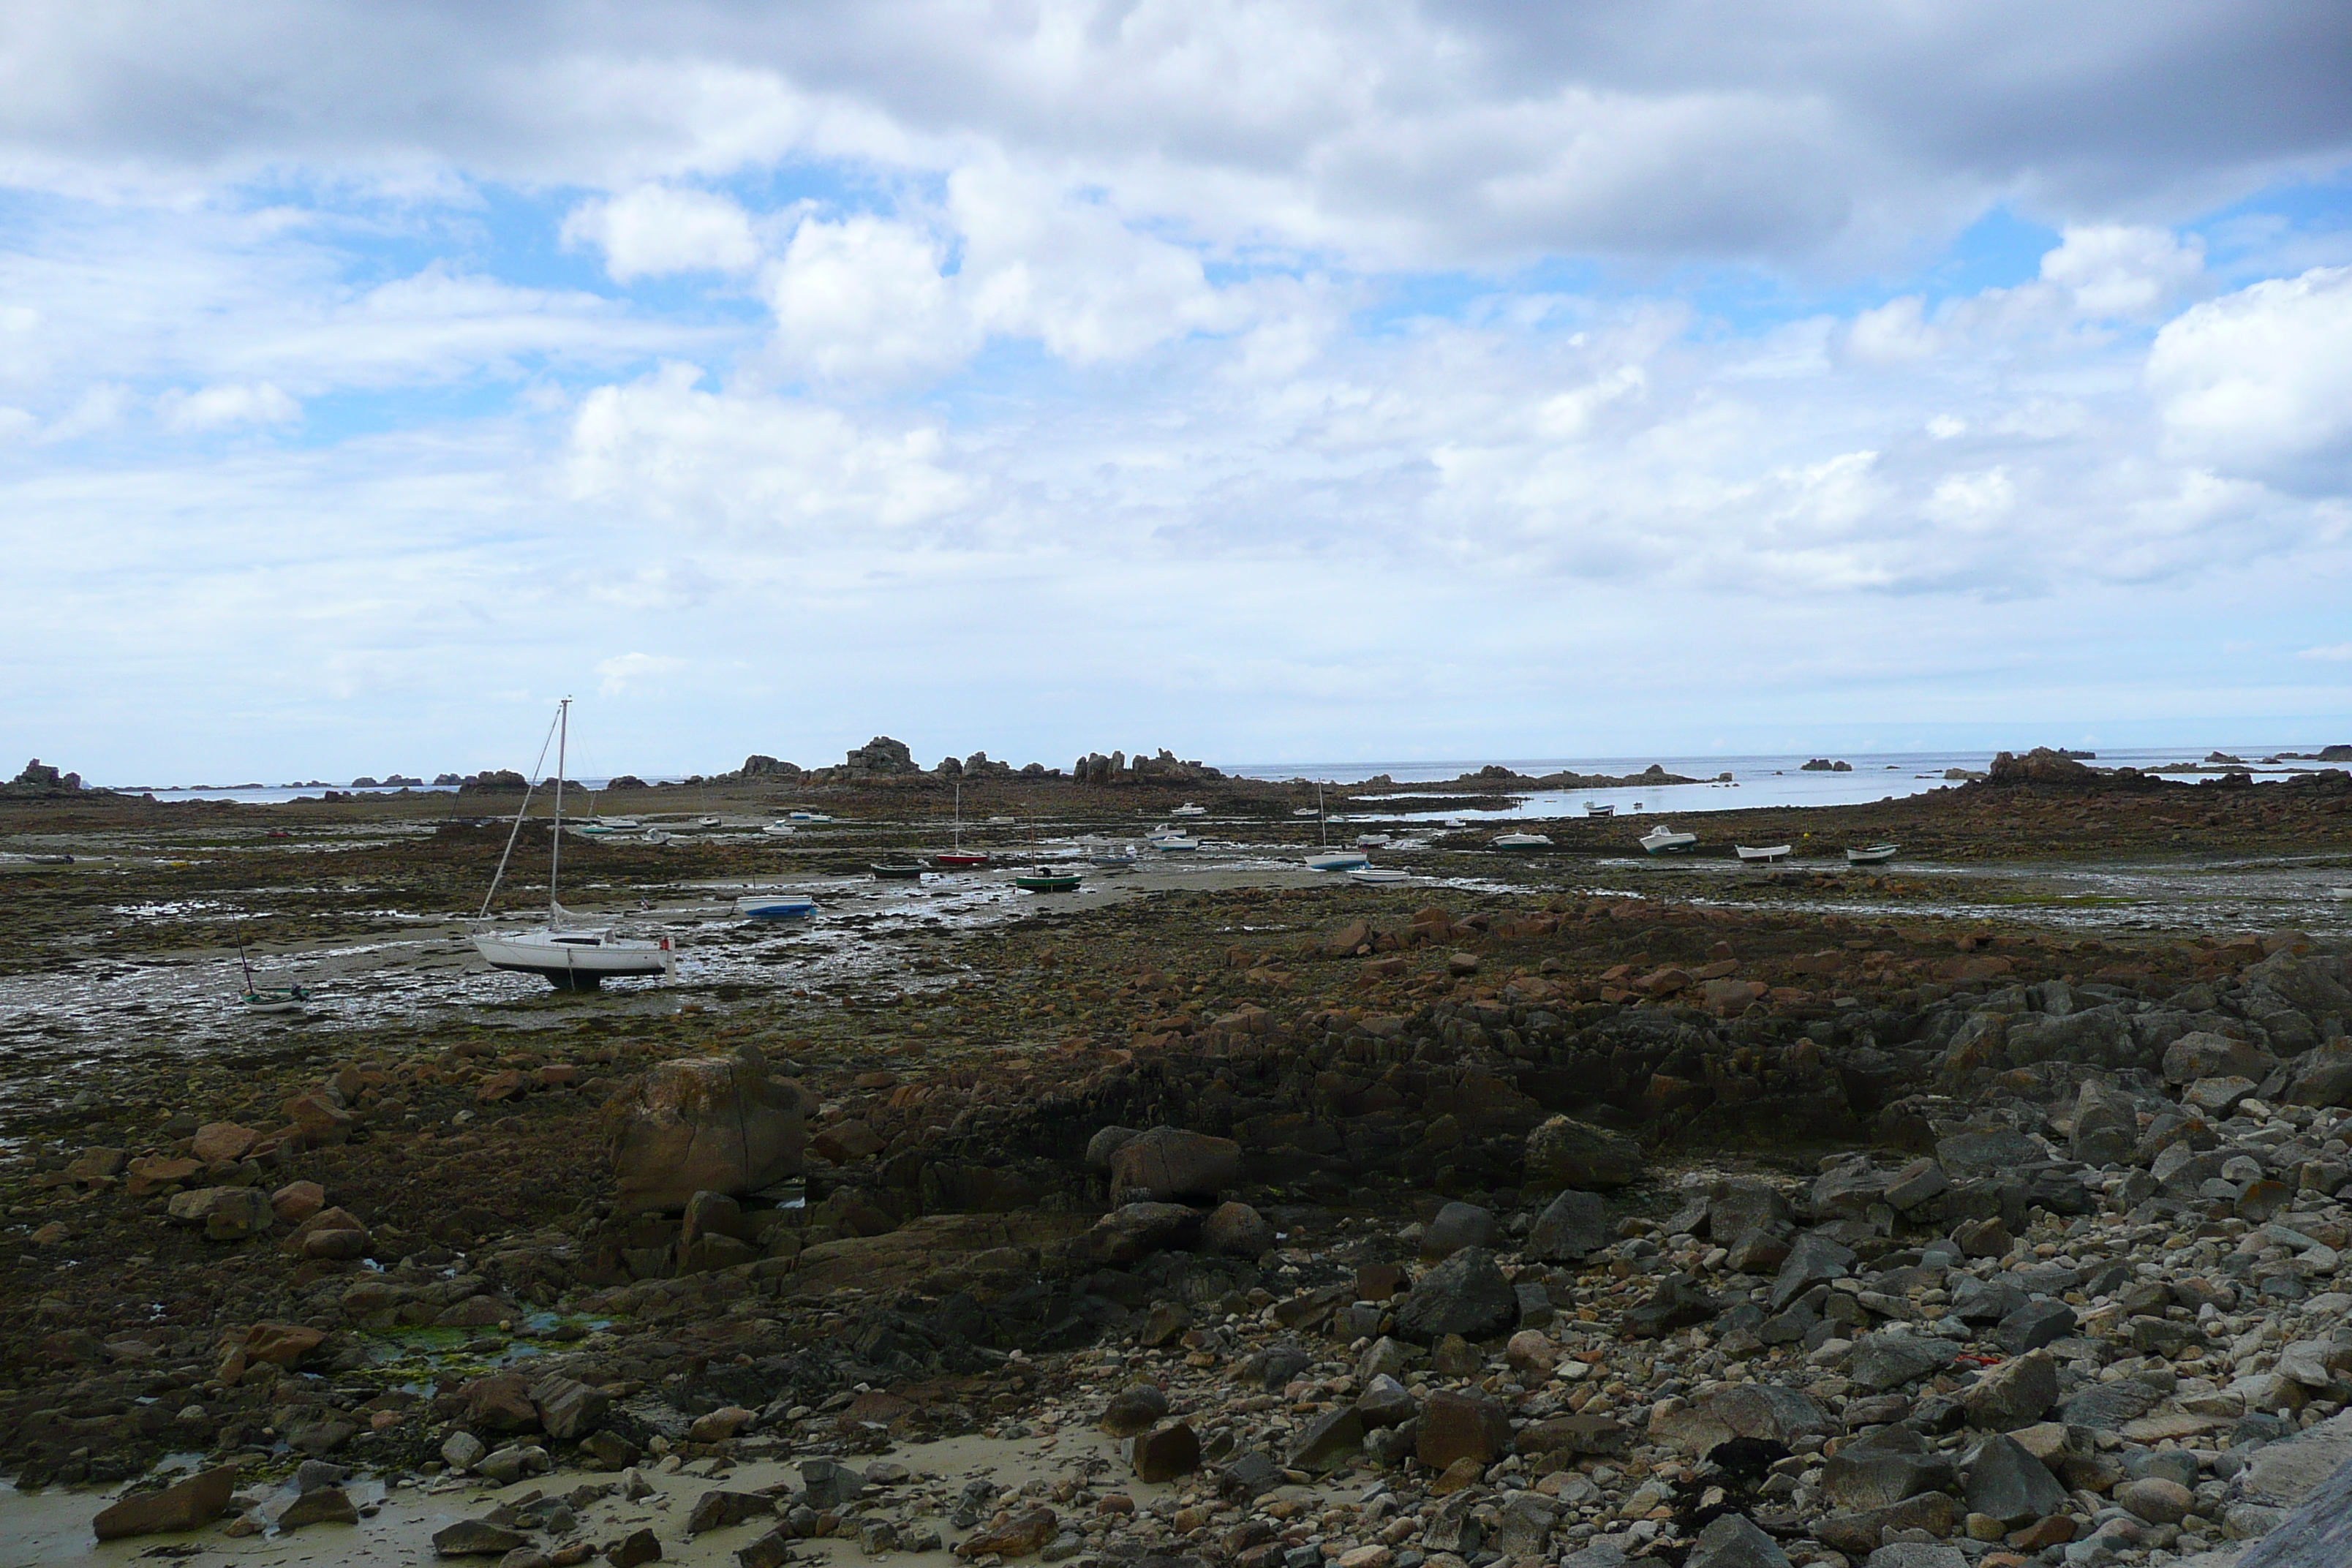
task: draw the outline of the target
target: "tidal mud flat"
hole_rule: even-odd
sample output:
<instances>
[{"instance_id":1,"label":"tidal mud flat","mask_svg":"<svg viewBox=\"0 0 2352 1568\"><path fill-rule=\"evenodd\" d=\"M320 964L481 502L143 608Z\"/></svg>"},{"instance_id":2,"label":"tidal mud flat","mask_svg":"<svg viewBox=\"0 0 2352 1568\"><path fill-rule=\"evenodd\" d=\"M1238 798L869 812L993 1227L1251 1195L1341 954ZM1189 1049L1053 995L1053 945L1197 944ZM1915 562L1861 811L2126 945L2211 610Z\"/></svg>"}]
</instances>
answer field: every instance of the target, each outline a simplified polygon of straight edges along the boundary
<instances>
[{"instance_id":1,"label":"tidal mud flat","mask_svg":"<svg viewBox=\"0 0 2352 1568\"><path fill-rule=\"evenodd\" d=\"M838 820L769 837L778 784L720 793L721 829L661 845L566 842L566 903L638 911L686 941L678 984L575 996L472 970L459 944L505 829L455 821L446 798L195 808L93 800L0 805L7 842L76 857L5 874L30 936L7 960L0 1253L8 1283L0 1520L117 1514L209 1556L412 1561L469 1548L507 1561L1072 1560L1362 1568L1611 1563L2169 1562L2262 1537L2352 1449L2352 1333L2344 1332L2352 1003L2340 886L2352 881L2352 780L2250 788L2021 776L1877 806L1689 817L1715 859L1629 859L1626 823L1550 824L1551 851L1512 855L1427 823L1379 858L1422 879L1375 889L1301 872L1295 790L1245 784L966 785L967 840L1050 858L1136 837L1187 792L1208 809L1200 859L1091 877L1079 895L1017 896L996 871L888 889L854 876L884 852L944 845L940 791L892 780L795 788ZM318 1017L281 1025L225 1005L237 939L292 970L317 957ZM1724 845L1902 841L1895 866L1740 870ZM731 920L732 889L789 882L835 890L814 925L780 933ZM144 1533L87 1551L101 1562L152 1549Z\"/></svg>"}]
</instances>

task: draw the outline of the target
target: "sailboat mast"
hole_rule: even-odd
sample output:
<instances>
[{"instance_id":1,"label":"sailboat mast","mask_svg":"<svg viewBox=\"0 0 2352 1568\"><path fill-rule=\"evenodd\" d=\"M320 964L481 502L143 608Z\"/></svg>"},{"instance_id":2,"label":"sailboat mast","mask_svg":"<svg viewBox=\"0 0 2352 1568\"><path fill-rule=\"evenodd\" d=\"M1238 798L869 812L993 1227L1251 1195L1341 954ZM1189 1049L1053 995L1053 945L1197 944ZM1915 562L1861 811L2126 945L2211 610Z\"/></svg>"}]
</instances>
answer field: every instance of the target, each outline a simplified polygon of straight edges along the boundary
<instances>
[{"instance_id":1,"label":"sailboat mast","mask_svg":"<svg viewBox=\"0 0 2352 1568\"><path fill-rule=\"evenodd\" d=\"M1328 834L1326 828L1323 796L1323 789L1321 782L1318 780L1318 846L1328 847Z\"/></svg>"},{"instance_id":2,"label":"sailboat mast","mask_svg":"<svg viewBox=\"0 0 2352 1568\"><path fill-rule=\"evenodd\" d=\"M961 853L961 783L959 778L955 784L953 847L957 852Z\"/></svg>"},{"instance_id":3,"label":"sailboat mast","mask_svg":"<svg viewBox=\"0 0 2352 1568\"><path fill-rule=\"evenodd\" d=\"M568 710L571 700L568 696L560 702L559 725L559 760L554 797L554 822L551 853L550 918L551 930L557 924L560 911L558 890L564 778L568 746Z\"/></svg>"}]
</instances>

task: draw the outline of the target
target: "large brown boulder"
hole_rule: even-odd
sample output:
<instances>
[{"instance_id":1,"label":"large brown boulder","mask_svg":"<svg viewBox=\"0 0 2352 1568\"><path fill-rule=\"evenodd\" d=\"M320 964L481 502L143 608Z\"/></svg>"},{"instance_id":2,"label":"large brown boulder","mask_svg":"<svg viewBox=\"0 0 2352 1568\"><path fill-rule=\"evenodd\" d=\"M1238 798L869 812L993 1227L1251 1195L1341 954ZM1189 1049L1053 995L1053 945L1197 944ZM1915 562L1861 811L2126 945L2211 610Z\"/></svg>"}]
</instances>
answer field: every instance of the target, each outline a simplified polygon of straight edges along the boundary
<instances>
[{"instance_id":1,"label":"large brown boulder","mask_svg":"<svg viewBox=\"0 0 2352 1568\"><path fill-rule=\"evenodd\" d=\"M1182 1198L1214 1198L1241 1181L1241 1151L1238 1143L1231 1140L1161 1125L1140 1134L1122 1146L1112 1158L1109 1186L1116 1202L1167 1202Z\"/></svg>"},{"instance_id":2,"label":"large brown boulder","mask_svg":"<svg viewBox=\"0 0 2352 1568\"><path fill-rule=\"evenodd\" d=\"M163 1489L130 1496L101 1510L92 1521L92 1532L101 1541L149 1533L195 1529L217 1521L227 1507L236 1484L237 1471L235 1466L221 1466L204 1471Z\"/></svg>"},{"instance_id":3,"label":"large brown boulder","mask_svg":"<svg viewBox=\"0 0 2352 1568\"><path fill-rule=\"evenodd\" d=\"M729 1058L686 1058L659 1064L628 1083L603 1110L616 1175L615 1206L623 1212L681 1211L698 1191L735 1195L750 1193L802 1173L805 1142L805 1097L795 1080L772 1076L758 1051L746 1048Z\"/></svg>"},{"instance_id":4,"label":"large brown boulder","mask_svg":"<svg viewBox=\"0 0 2352 1568\"><path fill-rule=\"evenodd\" d=\"M1546 1191L1571 1188L1602 1190L1626 1186L1640 1178L1644 1165L1638 1144L1622 1134L1563 1116L1554 1116L1528 1134L1525 1184Z\"/></svg>"}]
</instances>

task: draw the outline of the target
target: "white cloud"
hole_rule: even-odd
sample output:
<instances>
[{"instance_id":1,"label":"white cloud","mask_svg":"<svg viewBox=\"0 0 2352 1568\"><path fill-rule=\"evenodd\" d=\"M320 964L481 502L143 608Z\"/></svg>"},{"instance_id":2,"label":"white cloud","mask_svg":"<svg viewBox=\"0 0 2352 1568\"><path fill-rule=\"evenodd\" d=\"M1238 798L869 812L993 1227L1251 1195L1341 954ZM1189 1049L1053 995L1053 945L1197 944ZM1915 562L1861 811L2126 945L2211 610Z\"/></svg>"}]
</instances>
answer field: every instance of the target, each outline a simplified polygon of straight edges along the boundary
<instances>
[{"instance_id":1,"label":"white cloud","mask_svg":"<svg viewBox=\"0 0 2352 1568\"><path fill-rule=\"evenodd\" d=\"M2043 255L2040 267L2041 279L2067 291L2076 312L2091 320L2150 320L2203 287L2203 240L2193 234L2182 239L2161 228L2104 225L2066 228L2060 247Z\"/></svg>"},{"instance_id":2,"label":"white cloud","mask_svg":"<svg viewBox=\"0 0 2352 1568\"><path fill-rule=\"evenodd\" d=\"M2352 474L2352 268L2315 268L2295 279L2271 279L2194 307L2161 329L2147 362L2147 382L2175 445L2188 457L2230 470L2287 483L2342 485Z\"/></svg>"},{"instance_id":3,"label":"white cloud","mask_svg":"<svg viewBox=\"0 0 2352 1568\"><path fill-rule=\"evenodd\" d=\"M565 217L561 232L565 244L591 243L604 251L608 274L625 284L640 278L703 270L729 273L749 272L761 258L748 213L729 197L694 189L646 184L614 197L584 203Z\"/></svg>"},{"instance_id":4,"label":"white cloud","mask_svg":"<svg viewBox=\"0 0 2352 1568\"><path fill-rule=\"evenodd\" d=\"M942 275L946 247L926 229L910 223L858 215L837 221L805 220L797 227L780 265L767 280L766 293L776 318L776 350L789 374L824 379L887 379L943 370L961 362L980 346L982 332L953 283Z\"/></svg>"},{"instance_id":5,"label":"white cloud","mask_svg":"<svg viewBox=\"0 0 2352 1568\"><path fill-rule=\"evenodd\" d=\"M671 656L634 652L600 660L595 668L600 678L599 692L605 697L617 697L632 689L657 682L659 678L688 668L688 660Z\"/></svg>"},{"instance_id":6,"label":"white cloud","mask_svg":"<svg viewBox=\"0 0 2352 1568\"><path fill-rule=\"evenodd\" d=\"M190 394L174 388L159 400L158 412L166 428L182 433L199 433L242 426L278 426L297 423L302 415L299 405L275 384L266 382L255 384L224 384L205 387Z\"/></svg>"},{"instance_id":7,"label":"white cloud","mask_svg":"<svg viewBox=\"0 0 2352 1568\"><path fill-rule=\"evenodd\" d=\"M787 541L835 549L883 548L882 538L938 521L969 498L970 484L944 466L940 434L926 424L876 433L859 428L839 411L800 400L698 390L698 370L675 363L637 382L599 388L583 401L571 431L563 484L574 499L601 505L619 516L650 517L698 532L715 531L780 545Z\"/></svg>"},{"instance_id":8,"label":"white cloud","mask_svg":"<svg viewBox=\"0 0 2352 1568\"><path fill-rule=\"evenodd\" d=\"M2335 662L2352 661L2352 642L2317 646L2304 648L2297 656L2305 659Z\"/></svg>"}]
</instances>

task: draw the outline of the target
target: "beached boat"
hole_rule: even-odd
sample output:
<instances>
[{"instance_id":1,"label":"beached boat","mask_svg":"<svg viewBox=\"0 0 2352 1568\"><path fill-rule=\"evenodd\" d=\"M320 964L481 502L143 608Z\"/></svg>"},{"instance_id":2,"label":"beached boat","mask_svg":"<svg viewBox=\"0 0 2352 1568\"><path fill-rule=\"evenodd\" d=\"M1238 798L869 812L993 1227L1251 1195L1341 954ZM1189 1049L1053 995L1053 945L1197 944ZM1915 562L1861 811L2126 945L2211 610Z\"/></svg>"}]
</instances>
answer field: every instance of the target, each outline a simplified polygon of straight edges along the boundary
<instances>
[{"instance_id":1,"label":"beached boat","mask_svg":"<svg viewBox=\"0 0 2352 1568\"><path fill-rule=\"evenodd\" d=\"M1546 835L1526 832L1513 832L1496 836L1490 841L1493 847L1499 848L1537 848L1552 847L1552 840Z\"/></svg>"},{"instance_id":2,"label":"beached boat","mask_svg":"<svg viewBox=\"0 0 2352 1568\"><path fill-rule=\"evenodd\" d=\"M1357 836L1355 842L1358 847L1367 848L1387 847L1391 841L1391 836L1386 834L1369 833Z\"/></svg>"},{"instance_id":3,"label":"beached boat","mask_svg":"<svg viewBox=\"0 0 2352 1568\"><path fill-rule=\"evenodd\" d=\"M779 920L806 918L813 915L816 909L816 900L805 894L794 892L776 892L740 896L735 901L735 912L740 917L758 920Z\"/></svg>"},{"instance_id":4,"label":"beached boat","mask_svg":"<svg viewBox=\"0 0 2352 1568\"><path fill-rule=\"evenodd\" d=\"M1294 817L1313 817L1320 815L1317 808L1301 807L1293 809L1292 814Z\"/></svg>"},{"instance_id":5,"label":"beached boat","mask_svg":"<svg viewBox=\"0 0 2352 1568\"><path fill-rule=\"evenodd\" d=\"M299 984L278 987L263 987L256 984L253 968L242 944L238 949L245 986L239 1002L247 1013L278 1015L305 1011L310 994Z\"/></svg>"},{"instance_id":6,"label":"beached boat","mask_svg":"<svg viewBox=\"0 0 2352 1568\"><path fill-rule=\"evenodd\" d=\"M722 819L716 816L706 816L698 819L698 826L704 828L717 828L723 826Z\"/></svg>"},{"instance_id":7,"label":"beached boat","mask_svg":"<svg viewBox=\"0 0 2352 1568\"><path fill-rule=\"evenodd\" d=\"M667 831L659 829L649 829L643 834L642 841L646 844L659 846L672 842L673 835Z\"/></svg>"},{"instance_id":8,"label":"beached boat","mask_svg":"<svg viewBox=\"0 0 2352 1568\"><path fill-rule=\"evenodd\" d=\"M1587 801L1584 805L1585 816L1596 817L1606 817L1612 816L1615 809L1614 804L1599 803Z\"/></svg>"},{"instance_id":9,"label":"beached boat","mask_svg":"<svg viewBox=\"0 0 2352 1568\"><path fill-rule=\"evenodd\" d=\"M1652 855L1689 851L1696 847L1698 839L1696 834L1676 831L1663 824L1640 837L1638 841L1645 850Z\"/></svg>"},{"instance_id":10,"label":"beached boat","mask_svg":"<svg viewBox=\"0 0 2352 1568\"><path fill-rule=\"evenodd\" d=\"M1348 871L1346 875L1350 881L1366 885L1391 885L1413 880L1413 873L1397 868L1365 867Z\"/></svg>"},{"instance_id":11,"label":"beached boat","mask_svg":"<svg viewBox=\"0 0 2352 1568\"><path fill-rule=\"evenodd\" d=\"M796 834L798 829L795 825L788 821L777 821L767 824L763 829L764 835L777 837L789 837Z\"/></svg>"},{"instance_id":12,"label":"beached boat","mask_svg":"<svg viewBox=\"0 0 2352 1568\"><path fill-rule=\"evenodd\" d=\"M991 863L991 856L985 851L978 850L965 851L961 845L961 781L956 784L952 847L931 857L933 866L942 869L963 869L985 867Z\"/></svg>"},{"instance_id":13,"label":"beached boat","mask_svg":"<svg viewBox=\"0 0 2352 1568\"><path fill-rule=\"evenodd\" d=\"M539 974L559 989L594 990L607 978L674 974L676 960L669 939L625 938L611 931L566 929L571 914L559 901L564 761L568 742L568 713L571 699L562 699L554 728L558 752L551 852L548 923L543 930L473 935L473 946L494 969ZM486 920L535 791L535 784L527 788L479 918Z\"/></svg>"},{"instance_id":14,"label":"beached boat","mask_svg":"<svg viewBox=\"0 0 2352 1568\"><path fill-rule=\"evenodd\" d=\"M1202 842L1196 837L1178 834L1169 833L1152 836L1146 840L1150 847L1161 853L1186 853L1199 851Z\"/></svg>"},{"instance_id":15,"label":"beached boat","mask_svg":"<svg viewBox=\"0 0 2352 1568\"><path fill-rule=\"evenodd\" d=\"M1899 846L1893 843L1884 843L1865 847L1846 848L1844 858L1849 865L1870 865L1882 864L1891 861L1898 852Z\"/></svg>"},{"instance_id":16,"label":"beached boat","mask_svg":"<svg viewBox=\"0 0 2352 1568\"><path fill-rule=\"evenodd\" d=\"M1366 867L1369 863L1369 856L1361 850L1328 849L1309 854L1304 862L1307 868L1319 871L1347 871Z\"/></svg>"},{"instance_id":17,"label":"beached boat","mask_svg":"<svg viewBox=\"0 0 2352 1568\"><path fill-rule=\"evenodd\" d=\"M1014 885L1023 890L1035 892L1063 892L1076 890L1081 879L1076 872L1039 866L1027 871L1016 873L1013 879Z\"/></svg>"},{"instance_id":18,"label":"beached boat","mask_svg":"<svg viewBox=\"0 0 2352 1568\"><path fill-rule=\"evenodd\" d=\"M1758 847L1735 845L1735 853L1738 859L1747 862L1769 862L1786 858L1791 854L1791 847L1789 843L1779 846Z\"/></svg>"},{"instance_id":19,"label":"beached boat","mask_svg":"<svg viewBox=\"0 0 2352 1568\"><path fill-rule=\"evenodd\" d=\"M870 863L868 869L877 879L918 880L929 868L921 861L891 861Z\"/></svg>"},{"instance_id":20,"label":"beached boat","mask_svg":"<svg viewBox=\"0 0 2352 1568\"><path fill-rule=\"evenodd\" d=\"M805 810L794 810L787 813L788 819L795 823L824 824L832 822L834 818L827 814Z\"/></svg>"},{"instance_id":21,"label":"beached boat","mask_svg":"<svg viewBox=\"0 0 2352 1568\"><path fill-rule=\"evenodd\" d=\"M74 857L69 854L57 853L35 853L26 855L23 858L30 864L51 866L68 866L75 863Z\"/></svg>"},{"instance_id":22,"label":"beached boat","mask_svg":"<svg viewBox=\"0 0 2352 1568\"><path fill-rule=\"evenodd\" d=\"M1089 865L1106 868L1130 868L1138 864L1138 857L1130 847L1117 850L1099 853L1088 857Z\"/></svg>"},{"instance_id":23,"label":"beached boat","mask_svg":"<svg viewBox=\"0 0 2352 1568\"><path fill-rule=\"evenodd\" d=\"M1190 802L1186 802L1172 809L1170 815L1173 817L1181 817L1186 818L1206 816L1209 808Z\"/></svg>"}]
</instances>

